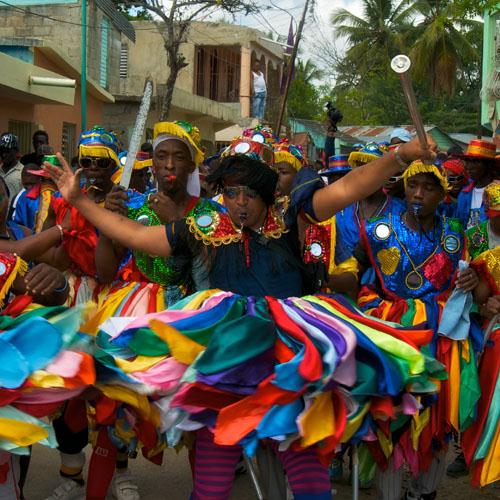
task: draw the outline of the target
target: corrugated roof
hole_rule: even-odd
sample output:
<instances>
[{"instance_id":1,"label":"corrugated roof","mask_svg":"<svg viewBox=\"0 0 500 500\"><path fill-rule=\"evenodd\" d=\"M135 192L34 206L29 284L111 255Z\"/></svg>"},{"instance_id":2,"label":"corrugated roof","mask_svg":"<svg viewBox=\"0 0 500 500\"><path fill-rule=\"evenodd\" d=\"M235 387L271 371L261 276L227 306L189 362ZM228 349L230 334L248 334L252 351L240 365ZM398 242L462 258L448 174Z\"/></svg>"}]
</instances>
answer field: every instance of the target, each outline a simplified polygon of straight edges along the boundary
<instances>
[{"instance_id":1,"label":"corrugated roof","mask_svg":"<svg viewBox=\"0 0 500 500\"><path fill-rule=\"evenodd\" d=\"M132 25L127 18L116 9L115 6L111 0L95 0L97 5L110 19L114 26L128 38L133 42L136 40L135 31Z\"/></svg>"}]
</instances>

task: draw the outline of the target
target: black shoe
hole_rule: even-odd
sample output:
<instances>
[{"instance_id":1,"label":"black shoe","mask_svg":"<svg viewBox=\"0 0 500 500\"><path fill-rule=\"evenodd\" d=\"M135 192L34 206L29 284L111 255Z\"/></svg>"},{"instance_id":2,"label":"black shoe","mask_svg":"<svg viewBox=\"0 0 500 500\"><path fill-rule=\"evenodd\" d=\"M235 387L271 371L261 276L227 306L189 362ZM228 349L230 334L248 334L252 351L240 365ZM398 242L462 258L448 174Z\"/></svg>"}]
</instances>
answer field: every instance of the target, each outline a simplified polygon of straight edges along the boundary
<instances>
[{"instance_id":1,"label":"black shoe","mask_svg":"<svg viewBox=\"0 0 500 500\"><path fill-rule=\"evenodd\" d=\"M456 478L460 477L465 476L469 473L465 460L463 452L462 451L448 467L447 466L446 474L451 477Z\"/></svg>"},{"instance_id":2,"label":"black shoe","mask_svg":"<svg viewBox=\"0 0 500 500\"><path fill-rule=\"evenodd\" d=\"M414 496L411 492L407 491L406 491L403 497L403 500L433 500L437 497L437 492L435 491L431 493L426 494L422 494L419 496Z\"/></svg>"}]
</instances>

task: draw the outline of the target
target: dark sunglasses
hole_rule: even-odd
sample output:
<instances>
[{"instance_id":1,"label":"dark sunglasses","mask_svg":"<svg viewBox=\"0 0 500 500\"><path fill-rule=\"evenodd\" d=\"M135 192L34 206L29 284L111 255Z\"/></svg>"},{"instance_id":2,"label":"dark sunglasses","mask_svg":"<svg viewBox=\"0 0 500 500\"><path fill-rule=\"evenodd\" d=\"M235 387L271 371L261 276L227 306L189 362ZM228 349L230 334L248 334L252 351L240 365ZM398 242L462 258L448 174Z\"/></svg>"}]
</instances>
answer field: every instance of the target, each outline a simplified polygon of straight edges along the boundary
<instances>
[{"instance_id":1,"label":"dark sunglasses","mask_svg":"<svg viewBox=\"0 0 500 500\"><path fill-rule=\"evenodd\" d=\"M259 196L257 192L253 189L246 186L233 186L229 187L225 187L222 192L223 196L228 198L232 200L237 198L241 192L247 197L251 199L255 199Z\"/></svg>"},{"instance_id":2,"label":"dark sunglasses","mask_svg":"<svg viewBox=\"0 0 500 500\"><path fill-rule=\"evenodd\" d=\"M91 168L94 165L101 169L105 169L109 168L113 160L110 158L104 158L84 157L79 159L79 163L82 168L85 169Z\"/></svg>"},{"instance_id":3,"label":"dark sunglasses","mask_svg":"<svg viewBox=\"0 0 500 500\"><path fill-rule=\"evenodd\" d=\"M457 183L463 180L464 178L464 176L462 175L458 175L454 176L447 176L447 178L448 182L453 183Z\"/></svg>"}]
</instances>

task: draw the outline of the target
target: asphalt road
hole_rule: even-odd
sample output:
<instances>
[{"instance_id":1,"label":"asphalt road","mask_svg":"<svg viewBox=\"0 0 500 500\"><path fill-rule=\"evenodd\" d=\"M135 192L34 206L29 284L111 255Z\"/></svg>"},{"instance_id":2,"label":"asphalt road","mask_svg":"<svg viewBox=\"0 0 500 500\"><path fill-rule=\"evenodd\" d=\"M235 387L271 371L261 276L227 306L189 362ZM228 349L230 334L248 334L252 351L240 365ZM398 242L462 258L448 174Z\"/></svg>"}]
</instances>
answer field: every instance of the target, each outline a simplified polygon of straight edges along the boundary
<instances>
[{"instance_id":1,"label":"asphalt road","mask_svg":"<svg viewBox=\"0 0 500 500\"><path fill-rule=\"evenodd\" d=\"M178 453L169 449L164 456L164 462L162 466L157 466L140 457L129 462L143 500L188 500L192 486L190 470L185 450ZM57 451L40 446L35 446L25 489L25 500L42 500L49 496L59 482L59 457ZM500 500L500 487L489 487L482 490L473 489L470 485L468 477L457 479L446 478L440 490L437 499L469 500ZM255 500L256 496L253 489L248 475L237 476L230 500ZM351 489L346 479L334 485L336 492L335 498L349 500L351 496ZM361 491L360 500L374 500L376 496L374 490ZM453 458L450 452L449 460Z\"/></svg>"}]
</instances>

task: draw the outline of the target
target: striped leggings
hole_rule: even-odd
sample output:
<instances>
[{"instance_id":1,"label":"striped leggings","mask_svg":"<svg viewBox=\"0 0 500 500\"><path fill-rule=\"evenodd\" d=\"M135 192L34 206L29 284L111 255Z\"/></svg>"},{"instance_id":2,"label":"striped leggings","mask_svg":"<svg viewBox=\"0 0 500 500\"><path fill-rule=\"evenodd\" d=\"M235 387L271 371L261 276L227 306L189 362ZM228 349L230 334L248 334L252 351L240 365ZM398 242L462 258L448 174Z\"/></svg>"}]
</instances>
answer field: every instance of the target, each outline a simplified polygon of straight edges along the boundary
<instances>
[{"instance_id":1,"label":"striped leggings","mask_svg":"<svg viewBox=\"0 0 500 500\"><path fill-rule=\"evenodd\" d=\"M229 498L235 472L235 468L243 449L239 446L226 446L216 445L213 441L213 434L205 428L197 432L195 447L194 488L191 500L224 500ZM319 462L314 450L308 449L297 452L289 450L283 452L275 451L283 465L295 500L331 500L331 489L328 469Z\"/></svg>"}]
</instances>

